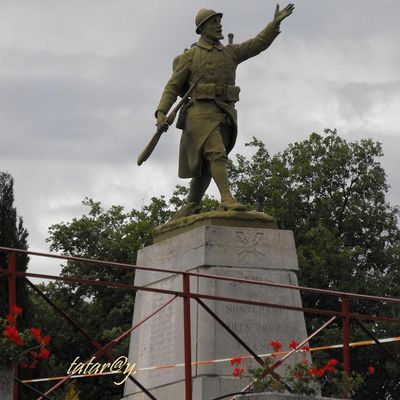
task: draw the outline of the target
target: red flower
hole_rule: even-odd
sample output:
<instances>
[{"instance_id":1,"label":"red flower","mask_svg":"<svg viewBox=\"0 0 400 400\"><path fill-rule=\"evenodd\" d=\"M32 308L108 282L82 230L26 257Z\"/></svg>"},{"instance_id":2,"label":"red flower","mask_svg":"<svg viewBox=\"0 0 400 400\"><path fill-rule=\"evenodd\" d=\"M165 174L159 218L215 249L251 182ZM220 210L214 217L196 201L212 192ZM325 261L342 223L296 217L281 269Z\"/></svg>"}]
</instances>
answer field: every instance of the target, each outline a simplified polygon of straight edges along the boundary
<instances>
[{"instance_id":1,"label":"red flower","mask_svg":"<svg viewBox=\"0 0 400 400\"><path fill-rule=\"evenodd\" d=\"M293 339L289 344L289 348L294 349L296 349L298 345L298 343Z\"/></svg>"},{"instance_id":2,"label":"red flower","mask_svg":"<svg viewBox=\"0 0 400 400\"><path fill-rule=\"evenodd\" d=\"M337 365L338 363L339 365L339 361L335 359L329 359L327 363L328 366L332 366L333 367Z\"/></svg>"},{"instance_id":3,"label":"red flower","mask_svg":"<svg viewBox=\"0 0 400 400\"><path fill-rule=\"evenodd\" d=\"M23 346L23 341L18 332L17 329L10 325L7 325L4 329L4 334L7 338L9 340L15 343L19 346Z\"/></svg>"},{"instance_id":4,"label":"red flower","mask_svg":"<svg viewBox=\"0 0 400 400\"><path fill-rule=\"evenodd\" d=\"M233 376L235 377L239 377L243 374L244 370L243 368L236 368L238 367L234 368L233 372Z\"/></svg>"},{"instance_id":5,"label":"red flower","mask_svg":"<svg viewBox=\"0 0 400 400\"><path fill-rule=\"evenodd\" d=\"M35 339L40 345L42 342L41 333L41 329L36 328L33 327L31 328L30 329L31 334Z\"/></svg>"},{"instance_id":6,"label":"red flower","mask_svg":"<svg viewBox=\"0 0 400 400\"><path fill-rule=\"evenodd\" d=\"M282 346L282 344L278 341L272 341L271 340L270 345L273 349L275 352L279 352L281 350Z\"/></svg>"},{"instance_id":7,"label":"red flower","mask_svg":"<svg viewBox=\"0 0 400 400\"><path fill-rule=\"evenodd\" d=\"M51 337L48 335L47 334L44 338L43 336L42 343L47 346L50 342L51 341Z\"/></svg>"},{"instance_id":8,"label":"red flower","mask_svg":"<svg viewBox=\"0 0 400 400\"><path fill-rule=\"evenodd\" d=\"M303 352L304 350L305 352L310 351L310 347L308 346L303 346L302 348Z\"/></svg>"},{"instance_id":9,"label":"red flower","mask_svg":"<svg viewBox=\"0 0 400 400\"><path fill-rule=\"evenodd\" d=\"M311 368L307 370L307 372L309 375L313 375L316 376L318 371L317 370L316 368Z\"/></svg>"},{"instance_id":10,"label":"red flower","mask_svg":"<svg viewBox=\"0 0 400 400\"><path fill-rule=\"evenodd\" d=\"M13 324L15 322L16 318L13 314L9 313L6 318L10 324Z\"/></svg>"},{"instance_id":11,"label":"red flower","mask_svg":"<svg viewBox=\"0 0 400 400\"><path fill-rule=\"evenodd\" d=\"M371 375L375 374L375 367L371 366L369 366L368 369L368 373Z\"/></svg>"},{"instance_id":12,"label":"red flower","mask_svg":"<svg viewBox=\"0 0 400 400\"><path fill-rule=\"evenodd\" d=\"M13 305L11 308L11 313L16 314L14 315L18 315L22 314L23 309L22 308L17 306L18 305Z\"/></svg>"},{"instance_id":13,"label":"red flower","mask_svg":"<svg viewBox=\"0 0 400 400\"><path fill-rule=\"evenodd\" d=\"M47 359L49 357L50 353L45 347L41 347L39 354L38 353L38 358L45 359Z\"/></svg>"},{"instance_id":14,"label":"red flower","mask_svg":"<svg viewBox=\"0 0 400 400\"><path fill-rule=\"evenodd\" d=\"M324 368L319 368L316 373L317 376L319 377L323 377L325 373L325 372Z\"/></svg>"},{"instance_id":15,"label":"red flower","mask_svg":"<svg viewBox=\"0 0 400 400\"><path fill-rule=\"evenodd\" d=\"M236 364L240 364L242 359L240 358L242 357L235 357L231 359L230 362L230 363L232 366Z\"/></svg>"},{"instance_id":16,"label":"red flower","mask_svg":"<svg viewBox=\"0 0 400 400\"><path fill-rule=\"evenodd\" d=\"M302 362L303 365L308 365L308 360L306 359L305 358Z\"/></svg>"},{"instance_id":17,"label":"red flower","mask_svg":"<svg viewBox=\"0 0 400 400\"><path fill-rule=\"evenodd\" d=\"M335 371L335 366L339 364L339 361L335 359L329 359L325 366L323 368L325 371L326 372L334 373Z\"/></svg>"}]
</instances>

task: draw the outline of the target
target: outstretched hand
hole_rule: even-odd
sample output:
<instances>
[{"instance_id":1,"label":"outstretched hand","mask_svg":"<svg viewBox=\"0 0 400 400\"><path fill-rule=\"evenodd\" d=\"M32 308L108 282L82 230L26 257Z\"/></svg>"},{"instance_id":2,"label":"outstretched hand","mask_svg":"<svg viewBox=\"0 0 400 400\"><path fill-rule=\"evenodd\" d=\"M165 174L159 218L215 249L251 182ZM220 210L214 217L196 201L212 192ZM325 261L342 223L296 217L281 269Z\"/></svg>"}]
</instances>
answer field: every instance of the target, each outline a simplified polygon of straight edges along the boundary
<instances>
[{"instance_id":1,"label":"outstretched hand","mask_svg":"<svg viewBox=\"0 0 400 400\"><path fill-rule=\"evenodd\" d=\"M276 23L278 25L286 18L290 15L291 15L294 9L294 4L289 3L284 9L280 10L280 7L278 3L276 6L274 18L274 23Z\"/></svg>"}]
</instances>

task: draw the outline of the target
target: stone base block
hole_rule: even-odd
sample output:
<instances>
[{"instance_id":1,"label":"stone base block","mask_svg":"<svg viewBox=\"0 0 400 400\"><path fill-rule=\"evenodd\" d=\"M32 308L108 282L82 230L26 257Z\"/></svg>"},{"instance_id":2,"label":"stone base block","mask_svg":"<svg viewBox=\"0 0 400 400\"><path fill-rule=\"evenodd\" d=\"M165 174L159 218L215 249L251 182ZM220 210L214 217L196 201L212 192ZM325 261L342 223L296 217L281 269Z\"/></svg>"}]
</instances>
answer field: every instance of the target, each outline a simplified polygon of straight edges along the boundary
<instances>
[{"instance_id":1,"label":"stone base block","mask_svg":"<svg viewBox=\"0 0 400 400\"><path fill-rule=\"evenodd\" d=\"M216 276L226 276L262 282L272 282L297 285L297 258L292 232L283 230L210 225L198 227L150 246L140 251L137 265L170 268L177 270L204 273ZM228 359L228 361L192 366L194 400L209 400L227 393L241 390L248 382L232 377L232 367L229 362L231 357L247 355L247 351L233 338L193 299L191 305L191 325L192 361L202 361ZM307 335L303 314L299 312L224 301L203 300L211 310L215 313L258 354L268 353L271 349L268 344L272 340L279 340L287 347L291 340L302 341ZM184 355L182 298L177 298L163 310L132 333L128 360L139 368L183 363ZM197 277L192 277L190 282L191 292L208 295L301 307L300 295L298 291L259 285ZM163 369L138 371L135 377L160 400L182 399L184 395L184 368L177 367ZM182 291L182 275L167 273L150 273L139 271L135 279L135 285ZM135 305L134 323L140 321L169 299L171 295L141 291L137 293ZM131 382L127 381L125 391L128 400L146 399ZM291 357L290 363L299 362L310 355L303 353Z\"/></svg>"},{"instance_id":2,"label":"stone base block","mask_svg":"<svg viewBox=\"0 0 400 400\"><path fill-rule=\"evenodd\" d=\"M14 383L13 376L14 378L13 370L12 366L7 366L0 363L0 399L3 400L12 400L13 396L13 381Z\"/></svg>"},{"instance_id":3,"label":"stone base block","mask_svg":"<svg viewBox=\"0 0 400 400\"><path fill-rule=\"evenodd\" d=\"M197 400L198 399L210 400L218 397L222 394L227 394L233 392L239 392L247 383L240 379L231 377L205 376L198 376L193 378L192 384L193 386L193 399ZM158 387L152 388L151 393L158 399L178 400L184 398L185 384L183 380L171 384L163 385ZM148 397L142 393L137 393L127 397L131 400L148 400ZM131 392L125 392L126 396Z\"/></svg>"}]
</instances>

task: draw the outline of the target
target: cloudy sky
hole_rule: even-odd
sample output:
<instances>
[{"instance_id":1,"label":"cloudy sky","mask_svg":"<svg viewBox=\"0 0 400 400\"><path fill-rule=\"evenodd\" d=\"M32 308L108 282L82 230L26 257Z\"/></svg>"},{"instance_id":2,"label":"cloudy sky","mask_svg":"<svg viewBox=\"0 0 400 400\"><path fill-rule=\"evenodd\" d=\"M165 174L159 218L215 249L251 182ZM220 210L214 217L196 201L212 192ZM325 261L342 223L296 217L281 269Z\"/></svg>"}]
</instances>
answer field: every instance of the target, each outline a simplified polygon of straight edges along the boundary
<instances>
[{"instance_id":1,"label":"cloudy sky","mask_svg":"<svg viewBox=\"0 0 400 400\"><path fill-rule=\"evenodd\" d=\"M229 31L235 34L234 42L239 42L257 34L272 18L276 2L268 0L167 0L0 0L0 171L8 171L15 179L16 206L30 234L30 248L39 251L48 251L46 240L49 225L83 215L82 200L87 196L106 205L121 204L128 208L139 207L155 195L170 195L176 183L184 183L177 178L177 162L179 133L174 127L164 136L150 159L139 168L135 160L155 130L153 114L163 88L170 75L172 58L198 39L194 29L194 17L199 8L205 7L224 12L223 22L225 37ZM290 143L305 139L313 131L322 132L324 128L337 128L340 135L351 141L370 137L382 142L385 155L382 161L390 184L389 200L394 204L400 204L400 176L398 158L400 147L400 26L399 22L400 4L399 0L298 0L293 15L283 22L281 34L265 53L239 66L236 83L242 88L239 110L239 135L235 152L246 153L245 144L253 135L264 141L272 154L282 150Z\"/></svg>"}]
</instances>

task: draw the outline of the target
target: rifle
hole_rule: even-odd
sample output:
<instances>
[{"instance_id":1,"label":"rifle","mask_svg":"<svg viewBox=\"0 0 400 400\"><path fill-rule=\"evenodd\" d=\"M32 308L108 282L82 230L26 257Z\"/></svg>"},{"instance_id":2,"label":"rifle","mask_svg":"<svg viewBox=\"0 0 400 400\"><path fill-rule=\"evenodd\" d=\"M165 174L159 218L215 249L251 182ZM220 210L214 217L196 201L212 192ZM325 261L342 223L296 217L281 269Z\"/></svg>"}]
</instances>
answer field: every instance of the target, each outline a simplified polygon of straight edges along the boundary
<instances>
[{"instance_id":1,"label":"rifle","mask_svg":"<svg viewBox=\"0 0 400 400\"><path fill-rule=\"evenodd\" d=\"M137 165L140 166L143 162L147 160L152 153L163 133L167 131L169 127L174 121L179 110L185 103L195 88L197 84L200 81L201 77L200 75L193 83L186 92L181 99L169 114L166 118L164 123L162 126L158 127L156 132L151 139L143 151L142 151L137 160Z\"/></svg>"}]
</instances>

